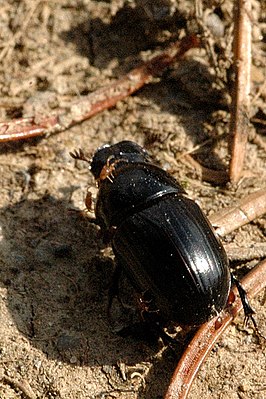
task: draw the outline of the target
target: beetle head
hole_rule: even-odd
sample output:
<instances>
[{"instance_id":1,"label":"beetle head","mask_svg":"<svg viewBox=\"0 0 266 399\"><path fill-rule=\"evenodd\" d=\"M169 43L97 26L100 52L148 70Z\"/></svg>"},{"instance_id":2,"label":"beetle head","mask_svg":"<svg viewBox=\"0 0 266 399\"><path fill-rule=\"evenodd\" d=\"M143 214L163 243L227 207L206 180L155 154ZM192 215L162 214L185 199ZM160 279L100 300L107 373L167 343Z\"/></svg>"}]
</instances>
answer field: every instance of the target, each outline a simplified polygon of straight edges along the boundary
<instances>
[{"instance_id":1,"label":"beetle head","mask_svg":"<svg viewBox=\"0 0 266 399\"><path fill-rule=\"evenodd\" d=\"M105 166L110 162L115 162L121 160L131 163L147 162L149 160L149 156L145 149L135 143L131 141L122 141L116 144L112 145L107 144L98 148L93 157L90 168L92 173L96 180L99 179L101 172Z\"/></svg>"}]
</instances>

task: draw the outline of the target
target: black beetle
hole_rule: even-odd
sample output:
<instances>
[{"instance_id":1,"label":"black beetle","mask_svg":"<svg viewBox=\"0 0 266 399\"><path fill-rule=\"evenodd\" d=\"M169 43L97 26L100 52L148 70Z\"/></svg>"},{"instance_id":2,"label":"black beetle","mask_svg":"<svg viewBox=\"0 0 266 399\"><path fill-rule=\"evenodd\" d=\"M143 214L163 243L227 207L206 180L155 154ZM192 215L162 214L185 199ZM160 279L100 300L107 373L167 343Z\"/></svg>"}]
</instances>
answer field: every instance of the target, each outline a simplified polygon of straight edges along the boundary
<instances>
[{"instance_id":1,"label":"black beetle","mask_svg":"<svg viewBox=\"0 0 266 399\"><path fill-rule=\"evenodd\" d=\"M181 185L164 170L153 164L147 152L139 145L130 141L123 141L113 145L104 145L97 150L92 159L90 169L96 180L99 188L95 210L96 222L101 228L104 236L110 238L118 267L125 271L140 297L146 309L150 307L156 310L162 320L176 323L180 325L198 326L220 313L226 307L231 285L231 276L227 257L224 249L207 218L196 203L188 197ZM81 151L70 154L76 159L89 161ZM246 304L247 311L253 313L252 309Z\"/></svg>"}]
</instances>

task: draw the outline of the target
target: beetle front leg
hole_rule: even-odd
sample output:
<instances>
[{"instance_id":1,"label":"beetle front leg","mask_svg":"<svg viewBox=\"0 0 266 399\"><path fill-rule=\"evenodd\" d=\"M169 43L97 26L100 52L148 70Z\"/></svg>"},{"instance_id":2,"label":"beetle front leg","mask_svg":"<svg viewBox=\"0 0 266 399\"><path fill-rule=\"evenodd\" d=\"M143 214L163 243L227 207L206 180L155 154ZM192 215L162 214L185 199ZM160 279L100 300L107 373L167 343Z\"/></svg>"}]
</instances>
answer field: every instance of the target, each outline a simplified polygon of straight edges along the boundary
<instances>
[{"instance_id":1,"label":"beetle front leg","mask_svg":"<svg viewBox=\"0 0 266 399\"><path fill-rule=\"evenodd\" d=\"M91 160L87 157L83 151L84 150L79 149L78 150L74 150L74 151L69 153L72 158L76 160L81 160L86 162L90 164L91 164Z\"/></svg>"}]
</instances>

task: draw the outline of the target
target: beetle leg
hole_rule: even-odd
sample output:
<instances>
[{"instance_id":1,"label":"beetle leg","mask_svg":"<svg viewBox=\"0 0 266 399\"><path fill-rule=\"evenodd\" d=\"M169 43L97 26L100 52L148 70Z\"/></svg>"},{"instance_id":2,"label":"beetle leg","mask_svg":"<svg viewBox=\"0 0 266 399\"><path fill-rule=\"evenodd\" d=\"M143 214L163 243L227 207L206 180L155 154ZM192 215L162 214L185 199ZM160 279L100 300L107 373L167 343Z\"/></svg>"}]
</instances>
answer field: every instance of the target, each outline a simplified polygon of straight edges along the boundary
<instances>
[{"instance_id":1,"label":"beetle leg","mask_svg":"<svg viewBox=\"0 0 266 399\"><path fill-rule=\"evenodd\" d=\"M121 328L113 330L122 337L133 336L147 340L147 337L158 340L160 338L165 346L167 344L176 355L178 343L176 339L167 334L164 330L164 321L161 319L159 311L154 305L154 301L147 289L139 299L141 321L132 321ZM114 298L117 298L121 307L128 310L133 308L124 304L119 295L119 282L122 274L123 268L116 260L116 266L109 289L108 296L108 305L107 312L109 321L112 321L111 310Z\"/></svg>"},{"instance_id":2,"label":"beetle leg","mask_svg":"<svg viewBox=\"0 0 266 399\"><path fill-rule=\"evenodd\" d=\"M148 290L146 290L138 299L139 309L140 307L140 313L141 317L144 322L150 319L156 319L156 316L159 315L159 309L155 306L153 298Z\"/></svg>"},{"instance_id":3,"label":"beetle leg","mask_svg":"<svg viewBox=\"0 0 266 399\"><path fill-rule=\"evenodd\" d=\"M109 288L108 297L108 309L107 307L108 318L111 319L111 309L114 298L117 297L122 307L123 306L122 302L119 296L119 282L122 272L122 268L118 263L113 274L111 283Z\"/></svg>"},{"instance_id":4,"label":"beetle leg","mask_svg":"<svg viewBox=\"0 0 266 399\"><path fill-rule=\"evenodd\" d=\"M99 226L99 222L97 218L89 216L88 217L89 211L86 209L81 210L73 208L70 208L67 210L69 214L77 215L82 217L85 218L86 216L86 220L87 220L91 223L96 225Z\"/></svg>"},{"instance_id":5,"label":"beetle leg","mask_svg":"<svg viewBox=\"0 0 266 399\"><path fill-rule=\"evenodd\" d=\"M110 175L107 176L107 179L112 183L113 183L113 181L112 178L115 176L111 172ZM110 177L110 176L112 176ZM112 178L111 177L112 177Z\"/></svg>"},{"instance_id":6,"label":"beetle leg","mask_svg":"<svg viewBox=\"0 0 266 399\"><path fill-rule=\"evenodd\" d=\"M101 236L104 244L107 244L111 242L114 234L116 230L116 226L112 226L112 228L111 226L109 230L101 228Z\"/></svg>"},{"instance_id":7,"label":"beetle leg","mask_svg":"<svg viewBox=\"0 0 266 399\"><path fill-rule=\"evenodd\" d=\"M94 202L91 191L90 192L88 188L87 193L85 198L85 202L86 210L88 213L93 213L94 211Z\"/></svg>"},{"instance_id":8,"label":"beetle leg","mask_svg":"<svg viewBox=\"0 0 266 399\"><path fill-rule=\"evenodd\" d=\"M257 325L257 323L254 317L252 316L256 313L254 310L251 306L249 302L246 290L243 288L241 284L233 274L231 272L231 280L234 285L235 283L235 285L237 289L243 306L245 316L244 321L244 326L246 326L250 320L252 323L255 331L258 336L264 339L266 339L266 337L262 334Z\"/></svg>"},{"instance_id":9,"label":"beetle leg","mask_svg":"<svg viewBox=\"0 0 266 399\"><path fill-rule=\"evenodd\" d=\"M238 291L243 307L245 315L245 324L247 323L248 319L252 319L254 325L253 316L256 313L252 308L248 300L247 294L245 290L237 279L232 273L231 275L231 280L233 285L234 283Z\"/></svg>"}]
</instances>

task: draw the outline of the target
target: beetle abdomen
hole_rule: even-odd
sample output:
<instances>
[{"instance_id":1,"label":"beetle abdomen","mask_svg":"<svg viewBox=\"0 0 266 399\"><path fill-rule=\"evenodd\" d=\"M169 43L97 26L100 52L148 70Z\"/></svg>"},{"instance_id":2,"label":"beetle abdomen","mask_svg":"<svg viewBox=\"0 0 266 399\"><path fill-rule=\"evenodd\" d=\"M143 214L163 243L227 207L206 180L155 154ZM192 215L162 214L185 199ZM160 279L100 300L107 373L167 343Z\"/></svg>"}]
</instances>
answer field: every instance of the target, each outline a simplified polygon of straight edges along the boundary
<instances>
[{"instance_id":1,"label":"beetle abdomen","mask_svg":"<svg viewBox=\"0 0 266 399\"><path fill-rule=\"evenodd\" d=\"M150 292L160 312L164 318L186 325L200 325L221 311L225 306L230 288L230 275L227 258L224 249L215 235L208 221L196 203L184 196L181 197L173 194L173 196L160 198L146 208L126 218L119 226L113 238L113 247L115 255L126 271L139 293Z\"/></svg>"}]
</instances>

